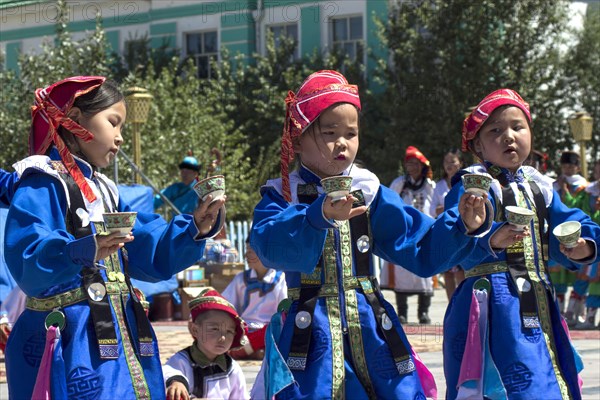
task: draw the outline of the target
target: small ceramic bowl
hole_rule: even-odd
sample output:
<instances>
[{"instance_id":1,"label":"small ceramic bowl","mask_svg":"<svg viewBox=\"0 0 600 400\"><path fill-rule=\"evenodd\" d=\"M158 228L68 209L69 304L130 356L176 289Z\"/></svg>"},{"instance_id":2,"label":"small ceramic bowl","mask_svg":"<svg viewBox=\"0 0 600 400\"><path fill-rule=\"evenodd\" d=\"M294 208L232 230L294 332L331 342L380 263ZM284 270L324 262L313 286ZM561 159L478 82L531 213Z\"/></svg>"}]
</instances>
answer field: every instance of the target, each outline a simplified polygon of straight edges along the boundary
<instances>
[{"instance_id":1,"label":"small ceramic bowl","mask_svg":"<svg viewBox=\"0 0 600 400\"><path fill-rule=\"evenodd\" d=\"M321 184L325 192L328 196L332 198L332 201L336 201L344 199L350 192L352 184L353 178L349 176L333 176L321 180Z\"/></svg>"},{"instance_id":2,"label":"small ceramic bowl","mask_svg":"<svg viewBox=\"0 0 600 400\"><path fill-rule=\"evenodd\" d=\"M506 220L514 227L513 230L518 231L523 231L525 226L529 225L535 214L533 211L526 208L514 206L507 206L505 209Z\"/></svg>"},{"instance_id":3,"label":"small ceramic bowl","mask_svg":"<svg viewBox=\"0 0 600 400\"><path fill-rule=\"evenodd\" d=\"M194 191L195 191L202 201L205 201L208 195L212 195L212 202L222 197L225 193L225 180L223 175L215 175L217 176L212 176L199 181L193 186Z\"/></svg>"},{"instance_id":4,"label":"small ceramic bowl","mask_svg":"<svg viewBox=\"0 0 600 400\"><path fill-rule=\"evenodd\" d=\"M110 233L118 232L120 236L125 236L129 234L132 230L136 220L137 212L117 212L113 213L103 213L103 218L106 230Z\"/></svg>"},{"instance_id":5,"label":"small ceramic bowl","mask_svg":"<svg viewBox=\"0 0 600 400\"><path fill-rule=\"evenodd\" d=\"M481 197L485 194L489 192L491 184L493 180L492 176L488 174L466 174L461 177L466 192Z\"/></svg>"},{"instance_id":6,"label":"small ceramic bowl","mask_svg":"<svg viewBox=\"0 0 600 400\"><path fill-rule=\"evenodd\" d=\"M581 226L580 222L576 221L567 221L555 227L552 232L556 237L564 246L568 248L572 248L576 246L579 238L581 234Z\"/></svg>"}]
</instances>

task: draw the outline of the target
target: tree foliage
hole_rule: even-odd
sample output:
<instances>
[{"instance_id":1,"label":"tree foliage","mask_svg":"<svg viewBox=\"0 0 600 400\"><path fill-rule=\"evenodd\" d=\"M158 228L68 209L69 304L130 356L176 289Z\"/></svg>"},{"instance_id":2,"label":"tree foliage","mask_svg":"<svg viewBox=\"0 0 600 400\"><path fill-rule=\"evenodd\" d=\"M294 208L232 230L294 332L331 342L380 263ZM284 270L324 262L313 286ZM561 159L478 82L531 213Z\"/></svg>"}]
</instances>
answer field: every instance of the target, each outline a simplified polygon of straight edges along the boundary
<instances>
[{"instance_id":1,"label":"tree foliage","mask_svg":"<svg viewBox=\"0 0 600 400\"><path fill-rule=\"evenodd\" d=\"M600 159L600 75L597 71L600 71L600 3L591 3L588 8L584 21L584 27L578 34L578 42L570 51L566 65L567 74L570 79L572 92L577 94L577 100L574 106L574 111L585 110L594 118L591 156L593 161Z\"/></svg>"},{"instance_id":2,"label":"tree foliage","mask_svg":"<svg viewBox=\"0 0 600 400\"><path fill-rule=\"evenodd\" d=\"M141 127L142 149L142 169L159 189L179 179L177 165L190 149L205 168L212 160L211 148L217 148L223 156L221 171L227 178L228 216L234 219L248 218L259 198L259 188L267 179L279 176L279 148L288 90L295 90L308 75L318 69L341 69L351 82L359 85L363 109L361 119L361 147L358 157L386 183L395 177L407 145L417 145L440 171L443 149L460 146L461 126L465 111L492 90L503 87L516 88L532 106L535 146L557 157L562 149L572 147L572 141L566 120L568 113L583 107L595 117L595 133L600 122L599 107L600 32L598 10L588 14L584 30L578 33L576 47L568 42L566 23L568 1L524 0L429 0L417 2L391 2L388 19L378 23L382 42L390 57L378 58L371 54L378 66L378 73L369 75L360 64L355 64L335 52L324 54L318 52L299 60L294 58L294 42L283 39L277 47L272 37L267 38L265 54L231 55L223 48L220 60L212 65L214 75L208 80L197 79L192 60L180 60L177 50L164 46L152 50L147 37L134 38L135 46L120 56L109 51L100 19L94 32L77 42L72 40L66 20L60 19L56 27L57 37L53 43L45 43L38 54L24 54L20 60L20 75L0 68L0 139L3 145L0 161L5 168L27 155L27 141L34 90L68 76L98 74L117 80L123 89L133 86L145 87L154 97L148 121ZM119 183L132 183L133 172L119 157ZM131 126L125 126L123 152L132 156ZM383 90L370 92L373 81ZM597 156L599 143L595 137L593 152Z\"/></svg>"},{"instance_id":3,"label":"tree foliage","mask_svg":"<svg viewBox=\"0 0 600 400\"><path fill-rule=\"evenodd\" d=\"M407 145L420 146L435 165L440 165L443 149L460 147L460 134L465 112L487 94L496 89L507 87L517 90L531 104L534 120L535 146L551 152L569 144L569 132L561 112L569 100L561 59L561 47L564 43L568 1L549 2L542 0L483 0L475 2L468 0L432 0L420 2L398 2L392 9L386 22L380 25L382 38L390 53L390 59L378 60L387 86L381 107L385 109L383 123L386 134L379 148L389 150L398 156L379 159L376 167L388 181L392 178Z\"/></svg>"}]
</instances>

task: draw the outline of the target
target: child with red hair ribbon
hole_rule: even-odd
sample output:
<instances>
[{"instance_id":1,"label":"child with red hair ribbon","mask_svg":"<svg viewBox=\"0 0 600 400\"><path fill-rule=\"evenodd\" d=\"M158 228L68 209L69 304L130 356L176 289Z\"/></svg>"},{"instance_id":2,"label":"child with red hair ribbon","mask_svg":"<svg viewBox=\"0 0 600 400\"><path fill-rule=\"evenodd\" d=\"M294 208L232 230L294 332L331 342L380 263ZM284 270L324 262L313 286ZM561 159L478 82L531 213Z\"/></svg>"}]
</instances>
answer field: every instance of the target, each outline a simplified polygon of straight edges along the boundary
<instances>
[{"instance_id":1,"label":"child with red hair ribbon","mask_svg":"<svg viewBox=\"0 0 600 400\"><path fill-rule=\"evenodd\" d=\"M31 156L13 165L20 177L10 207L6 224L5 258L12 275L27 296L25 309L13 326L6 350L7 379L10 398L111 398L130 399L165 398L165 392L155 335L144 311L142 295L131 285L130 278L153 281L164 280L189 266L202 256L206 238L216 234L224 221L223 200L203 202L191 215L176 216L169 224L157 214L138 213L132 231L123 237L118 232L108 233L103 221L103 213L132 211L120 198L116 184L98 170L108 166L116 156L123 142L121 131L127 117L124 97L114 82L98 76L79 76L65 79L35 92L30 139Z\"/></svg>"},{"instance_id":2,"label":"child with red hair ribbon","mask_svg":"<svg viewBox=\"0 0 600 400\"><path fill-rule=\"evenodd\" d=\"M375 277L373 254L406 267L423 276L430 276L459 263L476 247L475 235L484 233L489 226L484 199L466 194L461 200L460 206L449 210L436 220L403 203L397 193L382 185L372 172L354 165L359 143L359 113L361 105L357 86L349 84L344 76L337 71L317 71L307 78L296 93L290 92L285 100L287 108L281 148L281 178L270 180L261 188L262 200L255 208L251 244L265 266L285 271L288 294L267 328L265 358L252 392L252 398L413 398L436 397L436 387L433 377L410 346L393 306L384 300ZM353 178L349 193L333 197L324 192L321 180L338 176ZM297 157L300 165L291 173L290 162Z\"/></svg>"}]
</instances>

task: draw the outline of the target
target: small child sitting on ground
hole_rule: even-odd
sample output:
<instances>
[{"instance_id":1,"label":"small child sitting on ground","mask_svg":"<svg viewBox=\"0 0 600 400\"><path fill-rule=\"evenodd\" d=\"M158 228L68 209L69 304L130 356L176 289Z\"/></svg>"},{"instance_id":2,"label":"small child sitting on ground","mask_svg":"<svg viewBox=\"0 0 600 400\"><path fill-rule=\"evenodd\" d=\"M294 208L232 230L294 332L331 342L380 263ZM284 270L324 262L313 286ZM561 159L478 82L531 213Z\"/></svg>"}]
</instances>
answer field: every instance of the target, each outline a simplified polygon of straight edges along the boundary
<instances>
[{"instance_id":1,"label":"small child sitting on ground","mask_svg":"<svg viewBox=\"0 0 600 400\"><path fill-rule=\"evenodd\" d=\"M243 346L247 341L246 334L247 330L245 322L241 319L233 306L227 301L213 287L207 287L195 298L189 302L191 317L189 324L189 330L194 338L194 344L174 354L163 367L164 376L168 400L187 400L191 398L249 399L244 374L238 363L227 354L230 349Z\"/></svg>"},{"instance_id":2,"label":"small child sitting on ground","mask_svg":"<svg viewBox=\"0 0 600 400\"><path fill-rule=\"evenodd\" d=\"M284 273L264 266L250 245L248 236L246 243L246 259L250 268L237 274L222 293L225 298L233 304L243 319L248 325L249 331L248 336L249 342L242 348L230 351L230 355L236 359L262 359L264 356L266 328L273 314L277 312L277 308L280 302L287 297L287 287Z\"/></svg>"}]
</instances>

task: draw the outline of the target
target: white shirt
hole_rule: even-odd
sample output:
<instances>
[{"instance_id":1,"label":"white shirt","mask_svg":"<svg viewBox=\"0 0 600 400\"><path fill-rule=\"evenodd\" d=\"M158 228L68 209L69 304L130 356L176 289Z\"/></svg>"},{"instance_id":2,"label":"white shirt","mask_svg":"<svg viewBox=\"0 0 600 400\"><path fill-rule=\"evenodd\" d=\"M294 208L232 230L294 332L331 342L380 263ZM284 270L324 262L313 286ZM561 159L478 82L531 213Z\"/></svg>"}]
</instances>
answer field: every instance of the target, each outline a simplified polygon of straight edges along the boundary
<instances>
[{"instance_id":1,"label":"white shirt","mask_svg":"<svg viewBox=\"0 0 600 400\"><path fill-rule=\"evenodd\" d=\"M436 212L436 208L440 206L444 207L444 201L445 197L450 190L447 181L444 179L442 179L437 182L433 192L429 215L435 217L437 213Z\"/></svg>"},{"instance_id":2,"label":"white shirt","mask_svg":"<svg viewBox=\"0 0 600 400\"><path fill-rule=\"evenodd\" d=\"M435 218L435 213L430 215L430 208L434 189L436 185L430 178L422 178L426 180L418 190L404 190L406 176L402 175L397 178L390 184L390 188L400 194L401 197L406 204L414 207L420 211ZM413 178L409 177L410 181L414 182Z\"/></svg>"},{"instance_id":3,"label":"white shirt","mask_svg":"<svg viewBox=\"0 0 600 400\"><path fill-rule=\"evenodd\" d=\"M285 276L282 272L277 282L274 281L276 277L277 271L273 269L268 269L261 281L269 284L274 283L271 290L263 294L261 290L256 290L249 293L249 299L248 304L245 309L242 309L245 301L246 285L244 281L244 272L238 273L225 289L222 293L223 297L232 303L242 318L248 324L250 331L260 329L270 321L273 314L275 313L280 302L287 297L287 288ZM250 270L250 278L257 278L256 271Z\"/></svg>"},{"instance_id":4,"label":"white shirt","mask_svg":"<svg viewBox=\"0 0 600 400\"><path fill-rule=\"evenodd\" d=\"M247 400L249 397L246 386L246 381L242 369L236 361L232 360L231 368L221 374L214 375L205 379L204 386L204 398L211 399ZM163 367L163 373L165 382L175 376L181 376L187 380L190 391L194 389L194 375L192 366L192 362L186 350L181 350L173 355L166 363ZM191 392L190 394L191 398L196 398Z\"/></svg>"}]
</instances>

